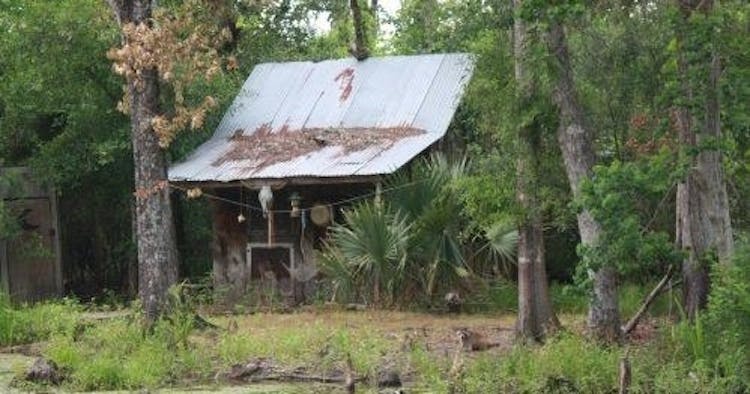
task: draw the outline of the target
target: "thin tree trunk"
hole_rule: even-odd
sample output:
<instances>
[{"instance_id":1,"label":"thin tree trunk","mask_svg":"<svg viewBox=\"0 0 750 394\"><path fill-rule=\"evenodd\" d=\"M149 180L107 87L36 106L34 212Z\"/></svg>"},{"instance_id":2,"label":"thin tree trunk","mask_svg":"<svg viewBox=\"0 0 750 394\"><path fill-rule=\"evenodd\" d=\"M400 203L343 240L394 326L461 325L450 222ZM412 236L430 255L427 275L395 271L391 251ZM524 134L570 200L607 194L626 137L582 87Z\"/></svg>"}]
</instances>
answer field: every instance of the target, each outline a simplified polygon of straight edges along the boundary
<instances>
[{"instance_id":1,"label":"thin tree trunk","mask_svg":"<svg viewBox=\"0 0 750 394\"><path fill-rule=\"evenodd\" d=\"M590 177L596 160L593 144L593 135L584 122L584 112L578 100L565 33L562 25L553 21L550 25L548 35L548 46L554 60L557 76L554 98L559 110L560 123L558 131L558 140L562 153L568 178L574 197L580 197L580 186L582 181ZM591 335L598 339L608 342L618 342L621 337L617 292L617 273L613 267L606 266L589 273L593 282L593 290L588 313L588 328ZM576 215L582 244L589 247L595 247L602 229L586 209Z\"/></svg>"},{"instance_id":2,"label":"thin tree trunk","mask_svg":"<svg viewBox=\"0 0 750 394\"><path fill-rule=\"evenodd\" d=\"M551 307L546 275L542 215L537 191L538 183L538 160L539 152L535 143L533 125L521 125L518 133L519 155L516 168L517 183L516 196L524 216L519 226L518 259L518 315L516 327L517 335L525 340L542 340L549 330L555 329L560 325ZM531 101L535 87L529 72L527 62L529 36L523 19L515 18L513 34L515 69L515 76L518 87L520 105L525 105ZM514 0L514 8L520 8L522 0Z\"/></svg>"},{"instance_id":3,"label":"thin tree trunk","mask_svg":"<svg viewBox=\"0 0 750 394\"><path fill-rule=\"evenodd\" d=\"M359 0L350 0L350 5L352 13L354 26L355 38L353 54L357 60L365 60L369 55L369 51L367 44L366 30L360 7Z\"/></svg>"},{"instance_id":4,"label":"thin tree trunk","mask_svg":"<svg viewBox=\"0 0 750 394\"><path fill-rule=\"evenodd\" d=\"M164 152L158 143L158 138L153 129L151 121L159 111L159 90L158 71L153 68L142 69L138 80L132 78L128 80L128 93L130 98L131 126L135 173L137 252L139 267L139 294L147 321L152 321L158 317L165 307L168 288L177 282L177 253L175 239L175 230L167 177L167 164ZM120 24L131 23L149 23L153 6L151 0L108 0Z\"/></svg>"},{"instance_id":5,"label":"thin tree trunk","mask_svg":"<svg viewBox=\"0 0 750 394\"><path fill-rule=\"evenodd\" d=\"M678 71L684 102L677 110L677 129L684 160L689 163L689 170L686 176L678 185L676 204L676 244L687 254L682 266L683 286L683 302L687 317L692 320L698 311L706 306L710 287L709 274L710 253L715 253L720 263L727 264L731 261L733 242L727 194L722 165L722 154L720 150L707 148L701 145L707 142L717 142L721 137L718 85L721 72L720 56L713 50L705 56L687 53L688 48L708 47L705 43L687 43L687 31L690 27L690 16L699 6L679 2L683 12L680 26L676 30L678 45ZM707 78L703 94L704 120L702 130L696 130L696 116L693 112L701 106L697 101L691 76L696 74L696 69ZM702 5L701 12L711 12L713 2ZM701 149L697 155L690 157L688 151ZM688 59L698 59L698 64L691 64Z\"/></svg>"}]
</instances>

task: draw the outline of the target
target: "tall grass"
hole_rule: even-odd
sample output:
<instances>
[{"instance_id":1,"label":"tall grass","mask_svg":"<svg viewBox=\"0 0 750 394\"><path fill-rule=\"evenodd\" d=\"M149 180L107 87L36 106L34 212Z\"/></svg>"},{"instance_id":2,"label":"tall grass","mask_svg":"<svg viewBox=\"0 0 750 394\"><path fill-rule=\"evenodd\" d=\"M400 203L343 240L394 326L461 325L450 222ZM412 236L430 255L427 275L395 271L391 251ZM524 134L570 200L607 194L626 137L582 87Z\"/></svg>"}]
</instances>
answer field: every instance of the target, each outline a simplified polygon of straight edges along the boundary
<instances>
[{"instance_id":1,"label":"tall grass","mask_svg":"<svg viewBox=\"0 0 750 394\"><path fill-rule=\"evenodd\" d=\"M14 305L5 293L0 292L0 346L5 346L23 344L46 340L53 334L62 333L72 333L79 319L82 308L74 301L66 299L59 301L50 301L29 305Z\"/></svg>"},{"instance_id":2,"label":"tall grass","mask_svg":"<svg viewBox=\"0 0 750 394\"><path fill-rule=\"evenodd\" d=\"M570 392L601 393L608 392L617 387L617 365L620 352L616 349L607 349L586 341L574 335L565 334L555 338L542 347L517 346L509 354L501 356L483 356L469 366L464 383L468 392L518 392L541 393L563 393Z\"/></svg>"},{"instance_id":3,"label":"tall grass","mask_svg":"<svg viewBox=\"0 0 750 394\"><path fill-rule=\"evenodd\" d=\"M54 335L44 354L68 372L65 384L70 388L81 390L104 390L153 388L169 384L189 374L198 377L207 378L213 368L208 353L198 346L180 344L173 323L163 320L156 324L151 333L144 332L142 324L138 321L124 318L116 318L87 328L77 335Z\"/></svg>"}]
</instances>

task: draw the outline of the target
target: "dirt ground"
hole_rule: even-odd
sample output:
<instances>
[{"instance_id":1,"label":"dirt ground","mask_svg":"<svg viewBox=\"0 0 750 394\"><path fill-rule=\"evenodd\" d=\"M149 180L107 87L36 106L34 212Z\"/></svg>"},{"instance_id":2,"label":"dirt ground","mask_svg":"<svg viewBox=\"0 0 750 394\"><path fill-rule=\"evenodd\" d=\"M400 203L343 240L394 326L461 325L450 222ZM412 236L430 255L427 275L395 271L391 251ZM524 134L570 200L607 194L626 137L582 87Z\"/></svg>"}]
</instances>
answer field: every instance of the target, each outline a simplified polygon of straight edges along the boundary
<instances>
[{"instance_id":1,"label":"dirt ground","mask_svg":"<svg viewBox=\"0 0 750 394\"><path fill-rule=\"evenodd\" d=\"M513 340L515 316L506 314L497 316L485 315L441 315L422 313L374 310L358 311L341 311L309 310L283 314L277 313L264 313L248 315L226 316L215 316L209 319L220 327L230 327L236 323L239 332L252 332L256 335L265 336L290 327L328 327L332 331L338 330L374 332L390 341L415 341L425 345L427 350L446 356L451 355L461 345L456 332L460 329L468 329L481 334L490 342L497 345L487 351L496 352L504 352L512 346Z\"/></svg>"}]
</instances>

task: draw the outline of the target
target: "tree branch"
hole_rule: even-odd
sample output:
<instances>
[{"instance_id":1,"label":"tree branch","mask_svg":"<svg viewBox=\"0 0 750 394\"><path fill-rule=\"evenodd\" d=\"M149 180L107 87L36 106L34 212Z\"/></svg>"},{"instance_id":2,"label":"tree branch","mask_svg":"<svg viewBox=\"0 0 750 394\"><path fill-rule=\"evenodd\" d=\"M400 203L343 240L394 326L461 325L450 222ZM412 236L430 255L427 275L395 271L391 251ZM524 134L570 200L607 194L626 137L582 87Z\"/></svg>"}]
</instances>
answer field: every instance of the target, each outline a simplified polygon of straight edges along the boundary
<instances>
[{"instance_id":1,"label":"tree branch","mask_svg":"<svg viewBox=\"0 0 750 394\"><path fill-rule=\"evenodd\" d=\"M660 294L662 289L670 280L674 272L674 266L670 265L665 275L657 285L646 298L641 306L634 316L622 327L623 334L628 335L636 327L642 317L656 298Z\"/></svg>"}]
</instances>

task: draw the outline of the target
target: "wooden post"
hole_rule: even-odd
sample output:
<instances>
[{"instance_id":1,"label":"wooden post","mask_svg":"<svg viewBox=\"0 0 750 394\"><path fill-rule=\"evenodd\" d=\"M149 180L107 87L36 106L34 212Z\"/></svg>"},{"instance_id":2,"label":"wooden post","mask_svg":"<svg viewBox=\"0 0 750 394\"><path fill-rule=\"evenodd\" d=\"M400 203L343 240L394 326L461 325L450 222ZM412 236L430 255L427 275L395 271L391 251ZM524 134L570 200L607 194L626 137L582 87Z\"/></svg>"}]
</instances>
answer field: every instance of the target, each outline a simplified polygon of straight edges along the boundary
<instances>
[{"instance_id":1,"label":"wooden post","mask_svg":"<svg viewBox=\"0 0 750 394\"><path fill-rule=\"evenodd\" d=\"M304 263L301 253L301 242L302 234L301 217L297 216L297 217L292 216L291 219L292 246L290 252L290 271L290 281L292 289L293 303L298 304L304 301L304 295L301 290L305 283L299 281L300 266L304 264Z\"/></svg>"},{"instance_id":2,"label":"wooden post","mask_svg":"<svg viewBox=\"0 0 750 394\"><path fill-rule=\"evenodd\" d=\"M61 241L60 232L60 222L58 212L58 202L56 190L52 188L48 188L51 214L52 227L53 234L51 234L54 245L55 259L55 272L56 296L62 296L64 291L63 286L62 261Z\"/></svg>"},{"instance_id":3,"label":"wooden post","mask_svg":"<svg viewBox=\"0 0 750 394\"><path fill-rule=\"evenodd\" d=\"M0 240L0 292L6 292L9 296L10 290L8 276L9 272L8 267L7 242L3 240Z\"/></svg>"},{"instance_id":4,"label":"wooden post","mask_svg":"<svg viewBox=\"0 0 750 394\"><path fill-rule=\"evenodd\" d=\"M628 393L631 382L631 368L629 360L629 348L620 360L619 369L619 394L624 394Z\"/></svg>"},{"instance_id":5,"label":"wooden post","mask_svg":"<svg viewBox=\"0 0 750 394\"><path fill-rule=\"evenodd\" d=\"M274 243L274 235L275 231L274 224L274 213L270 208L267 214L267 225L268 229L267 234L268 235L267 240L268 247L272 247Z\"/></svg>"},{"instance_id":6,"label":"wooden post","mask_svg":"<svg viewBox=\"0 0 750 394\"><path fill-rule=\"evenodd\" d=\"M375 199L375 203L378 207L382 206L382 182L378 181L376 184Z\"/></svg>"}]
</instances>

